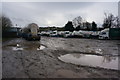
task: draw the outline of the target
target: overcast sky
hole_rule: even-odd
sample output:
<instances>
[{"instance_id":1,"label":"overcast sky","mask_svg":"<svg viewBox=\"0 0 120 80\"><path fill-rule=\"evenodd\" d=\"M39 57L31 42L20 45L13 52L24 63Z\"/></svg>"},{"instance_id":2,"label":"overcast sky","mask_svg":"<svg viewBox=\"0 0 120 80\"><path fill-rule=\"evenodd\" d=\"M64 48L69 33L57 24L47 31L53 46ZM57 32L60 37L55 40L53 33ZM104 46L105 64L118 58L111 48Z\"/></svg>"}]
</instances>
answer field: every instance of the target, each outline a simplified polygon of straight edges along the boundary
<instances>
[{"instance_id":1,"label":"overcast sky","mask_svg":"<svg viewBox=\"0 0 120 80\"><path fill-rule=\"evenodd\" d=\"M75 17L80 16L85 20L89 22L95 21L98 24L103 24L104 12L109 13L111 13L115 15L116 17L118 14L118 3L116 2L3 2L2 5L2 10L3 14L4 14L10 18L14 25L17 24L22 27L23 27L28 24L32 22L37 23L40 27L49 26L59 26L63 27L70 19L70 21L74 19Z\"/></svg>"}]
</instances>

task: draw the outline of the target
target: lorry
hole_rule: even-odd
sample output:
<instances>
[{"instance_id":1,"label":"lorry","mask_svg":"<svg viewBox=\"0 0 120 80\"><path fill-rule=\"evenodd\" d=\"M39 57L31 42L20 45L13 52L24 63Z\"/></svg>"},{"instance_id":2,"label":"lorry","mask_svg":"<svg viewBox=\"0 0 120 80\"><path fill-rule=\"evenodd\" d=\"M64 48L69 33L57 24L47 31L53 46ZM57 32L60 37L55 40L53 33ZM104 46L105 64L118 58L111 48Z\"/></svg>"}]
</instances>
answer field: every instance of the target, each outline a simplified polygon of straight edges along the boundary
<instances>
[{"instance_id":1,"label":"lorry","mask_svg":"<svg viewBox=\"0 0 120 80\"><path fill-rule=\"evenodd\" d=\"M103 30L99 33L99 39L120 39L120 28L107 28Z\"/></svg>"},{"instance_id":2,"label":"lorry","mask_svg":"<svg viewBox=\"0 0 120 80\"><path fill-rule=\"evenodd\" d=\"M21 37L26 39L27 40L40 40L41 36L37 33L39 33L39 29L38 25L34 23L30 23L28 26L22 29L21 30Z\"/></svg>"}]
</instances>

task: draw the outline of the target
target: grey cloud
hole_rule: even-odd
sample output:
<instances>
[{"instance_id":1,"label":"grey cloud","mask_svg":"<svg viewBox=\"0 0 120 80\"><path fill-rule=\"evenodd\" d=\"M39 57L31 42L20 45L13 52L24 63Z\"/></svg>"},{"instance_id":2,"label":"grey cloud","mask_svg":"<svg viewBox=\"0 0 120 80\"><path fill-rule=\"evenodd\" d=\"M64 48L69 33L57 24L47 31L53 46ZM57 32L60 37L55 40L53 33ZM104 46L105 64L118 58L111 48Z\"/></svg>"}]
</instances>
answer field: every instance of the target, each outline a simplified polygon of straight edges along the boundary
<instances>
[{"instance_id":1,"label":"grey cloud","mask_svg":"<svg viewBox=\"0 0 120 80\"><path fill-rule=\"evenodd\" d=\"M117 15L117 8L116 4L118 3L113 3L105 2L101 3L95 2L3 2L2 8L3 10L3 14L5 14L10 17L10 18L14 24L17 24L22 26L23 27L29 23L31 22L35 22L36 23L40 26L64 26L67 21L72 19L78 16L82 16L84 20L85 19L89 21L95 20L96 21L100 24L102 24L103 17L104 11L110 12L114 14L115 15Z\"/></svg>"}]
</instances>

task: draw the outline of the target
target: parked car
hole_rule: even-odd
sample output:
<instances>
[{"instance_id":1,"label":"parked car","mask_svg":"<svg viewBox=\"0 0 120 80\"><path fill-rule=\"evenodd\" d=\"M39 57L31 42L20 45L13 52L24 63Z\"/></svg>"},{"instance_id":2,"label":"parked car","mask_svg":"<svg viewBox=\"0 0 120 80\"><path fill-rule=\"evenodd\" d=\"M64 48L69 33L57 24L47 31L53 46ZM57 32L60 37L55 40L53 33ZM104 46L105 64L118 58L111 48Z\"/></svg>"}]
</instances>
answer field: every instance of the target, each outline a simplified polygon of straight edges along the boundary
<instances>
[{"instance_id":1,"label":"parked car","mask_svg":"<svg viewBox=\"0 0 120 80\"><path fill-rule=\"evenodd\" d=\"M92 33L93 32L87 31L82 31L83 37L86 38L90 38L90 36Z\"/></svg>"},{"instance_id":2,"label":"parked car","mask_svg":"<svg viewBox=\"0 0 120 80\"><path fill-rule=\"evenodd\" d=\"M78 31L73 31L72 33L72 37L78 37Z\"/></svg>"},{"instance_id":3,"label":"parked car","mask_svg":"<svg viewBox=\"0 0 120 80\"><path fill-rule=\"evenodd\" d=\"M63 31L59 31L58 34L59 37L64 37L64 33L66 32Z\"/></svg>"},{"instance_id":4,"label":"parked car","mask_svg":"<svg viewBox=\"0 0 120 80\"><path fill-rule=\"evenodd\" d=\"M103 30L102 30L99 35L99 39L120 39L120 28L107 28Z\"/></svg>"},{"instance_id":5,"label":"parked car","mask_svg":"<svg viewBox=\"0 0 120 80\"><path fill-rule=\"evenodd\" d=\"M58 35L57 31L54 31L50 33L50 37L58 37Z\"/></svg>"},{"instance_id":6,"label":"parked car","mask_svg":"<svg viewBox=\"0 0 120 80\"><path fill-rule=\"evenodd\" d=\"M68 31L65 31L63 36L66 37L71 37L72 36L72 32Z\"/></svg>"},{"instance_id":7,"label":"parked car","mask_svg":"<svg viewBox=\"0 0 120 80\"><path fill-rule=\"evenodd\" d=\"M80 37L84 37L81 29L79 32L78 30L78 36Z\"/></svg>"},{"instance_id":8,"label":"parked car","mask_svg":"<svg viewBox=\"0 0 120 80\"><path fill-rule=\"evenodd\" d=\"M51 36L49 35L53 32L51 31L43 31L39 34L42 36Z\"/></svg>"},{"instance_id":9,"label":"parked car","mask_svg":"<svg viewBox=\"0 0 120 80\"><path fill-rule=\"evenodd\" d=\"M74 37L78 37L79 38L83 37L83 34L81 30L79 31L73 31L72 36Z\"/></svg>"},{"instance_id":10,"label":"parked car","mask_svg":"<svg viewBox=\"0 0 120 80\"><path fill-rule=\"evenodd\" d=\"M91 33L93 34L90 35L90 38L98 38L99 36L100 31L99 33L99 31L95 31Z\"/></svg>"}]
</instances>

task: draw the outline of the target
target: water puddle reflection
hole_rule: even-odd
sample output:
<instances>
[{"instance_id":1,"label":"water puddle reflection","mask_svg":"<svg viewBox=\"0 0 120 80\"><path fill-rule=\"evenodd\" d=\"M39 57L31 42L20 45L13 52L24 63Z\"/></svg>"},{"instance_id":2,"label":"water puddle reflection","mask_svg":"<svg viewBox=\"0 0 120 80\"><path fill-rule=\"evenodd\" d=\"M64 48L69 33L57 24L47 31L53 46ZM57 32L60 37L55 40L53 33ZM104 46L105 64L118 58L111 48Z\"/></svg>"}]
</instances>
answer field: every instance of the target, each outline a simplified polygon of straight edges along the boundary
<instances>
[{"instance_id":1,"label":"water puddle reflection","mask_svg":"<svg viewBox=\"0 0 120 80\"><path fill-rule=\"evenodd\" d=\"M23 50L23 48L13 47L12 46L12 50L16 51L21 50Z\"/></svg>"},{"instance_id":2,"label":"water puddle reflection","mask_svg":"<svg viewBox=\"0 0 120 80\"><path fill-rule=\"evenodd\" d=\"M40 44L36 45L29 46L27 45L23 45L18 44L14 45L8 45L8 47L12 48L12 50L16 51L29 50L42 50L46 48L44 45L38 45Z\"/></svg>"},{"instance_id":3,"label":"water puddle reflection","mask_svg":"<svg viewBox=\"0 0 120 80\"><path fill-rule=\"evenodd\" d=\"M65 54L67 55L63 55L57 58L60 60L67 63L73 63L71 64L81 65L95 67L99 67L103 68L112 69L118 70L118 57L112 57L107 55L105 56L90 55L82 54Z\"/></svg>"},{"instance_id":4,"label":"water puddle reflection","mask_svg":"<svg viewBox=\"0 0 120 80\"><path fill-rule=\"evenodd\" d=\"M36 49L38 50L42 50L46 48L46 47L41 45L41 46Z\"/></svg>"},{"instance_id":5,"label":"water puddle reflection","mask_svg":"<svg viewBox=\"0 0 120 80\"><path fill-rule=\"evenodd\" d=\"M12 50L16 51L20 51L24 49L18 44L16 46L12 47Z\"/></svg>"}]
</instances>

